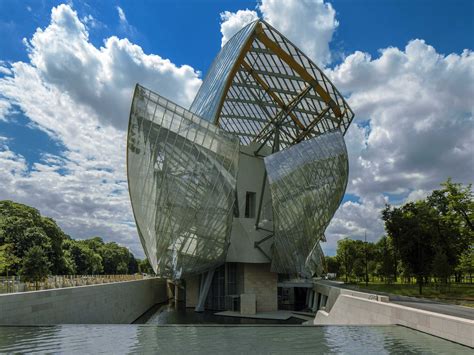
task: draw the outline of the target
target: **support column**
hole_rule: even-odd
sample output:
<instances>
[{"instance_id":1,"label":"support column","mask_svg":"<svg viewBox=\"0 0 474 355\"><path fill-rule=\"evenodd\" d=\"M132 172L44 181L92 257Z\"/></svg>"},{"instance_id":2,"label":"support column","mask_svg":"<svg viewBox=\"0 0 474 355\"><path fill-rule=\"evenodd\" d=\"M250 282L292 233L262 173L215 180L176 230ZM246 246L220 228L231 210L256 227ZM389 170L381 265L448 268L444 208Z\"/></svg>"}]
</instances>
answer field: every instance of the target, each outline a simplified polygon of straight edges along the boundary
<instances>
[{"instance_id":1,"label":"support column","mask_svg":"<svg viewBox=\"0 0 474 355\"><path fill-rule=\"evenodd\" d=\"M315 292L313 292L313 298L311 306L312 311L314 312L318 310L318 294Z\"/></svg>"},{"instance_id":2,"label":"support column","mask_svg":"<svg viewBox=\"0 0 474 355\"><path fill-rule=\"evenodd\" d=\"M205 277L202 277L201 282L201 286L197 305L195 308L195 312L203 312L206 299L210 288L215 270L216 269L212 269L207 272L204 282L202 281Z\"/></svg>"},{"instance_id":3,"label":"support column","mask_svg":"<svg viewBox=\"0 0 474 355\"><path fill-rule=\"evenodd\" d=\"M314 293L313 290L310 290L309 293L309 297L308 308L313 308L313 304L314 296L313 298Z\"/></svg>"},{"instance_id":4,"label":"support column","mask_svg":"<svg viewBox=\"0 0 474 355\"><path fill-rule=\"evenodd\" d=\"M175 306L177 306L179 301L179 287L178 282L175 282L174 285L174 296Z\"/></svg>"}]
</instances>

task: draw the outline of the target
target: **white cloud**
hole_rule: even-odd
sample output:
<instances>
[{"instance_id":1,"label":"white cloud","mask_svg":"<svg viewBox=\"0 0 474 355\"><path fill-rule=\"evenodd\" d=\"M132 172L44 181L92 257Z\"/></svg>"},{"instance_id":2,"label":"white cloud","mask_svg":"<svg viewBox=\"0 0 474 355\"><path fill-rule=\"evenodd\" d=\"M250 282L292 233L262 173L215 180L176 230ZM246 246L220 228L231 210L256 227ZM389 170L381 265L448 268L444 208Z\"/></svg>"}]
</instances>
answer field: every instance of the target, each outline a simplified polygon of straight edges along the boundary
<instances>
[{"instance_id":1,"label":"white cloud","mask_svg":"<svg viewBox=\"0 0 474 355\"><path fill-rule=\"evenodd\" d=\"M123 23L128 24L128 22L126 18L125 14L122 8L118 6L116 6L116 8L118 12L120 22Z\"/></svg>"},{"instance_id":2,"label":"white cloud","mask_svg":"<svg viewBox=\"0 0 474 355\"><path fill-rule=\"evenodd\" d=\"M184 106L189 105L201 83L197 72L189 66L185 65L178 67L168 60L152 54L145 54L141 47L131 43L128 39L120 39L114 36L105 40L103 47L97 48L89 40L86 27L78 18L76 12L66 5L60 5L52 10L51 22L47 28L37 30L30 41L26 41L28 45L31 64L42 80L66 93L77 103L86 106L97 114L102 123L111 124L120 129L124 129L127 125L129 106L134 84L138 82L152 89L164 93L170 99Z\"/></svg>"},{"instance_id":3,"label":"white cloud","mask_svg":"<svg viewBox=\"0 0 474 355\"><path fill-rule=\"evenodd\" d=\"M331 62L331 55L329 47L334 32L338 26L338 22L335 17L335 11L330 3L326 3L322 0L262 0L258 7L263 19L280 31L300 48L312 59L319 65L324 66ZM221 14L221 20L222 46L241 28L258 17L257 12L247 9L245 10L240 10L234 13L227 11Z\"/></svg>"},{"instance_id":4,"label":"white cloud","mask_svg":"<svg viewBox=\"0 0 474 355\"><path fill-rule=\"evenodd\" d=\"M359 150L357 160L351 160L351 168L354 174L349 184L349 192L362 196L373 193L407 194L413 190L429 190L435 188L449 176L460 182L466 183L473 180L473 152L472 147L473 129L474 85L474 54L466 50L461 55L453 54L445 56L437 53L433 47L420 40L413 40L408 43L405 49L391 48L381 50L380 57L372 60L369 55L358 52L351 55L339 66L330 73L335 85L341 90L349 95L349 102L356 114L356 123L368 120L371 131L363 138L365 149Z\"/></svg>"},{"instance_id":5,"label":"white cloud","mask_svg":"<svg viewBox=\"0 0 474 355\"><path fill-rule=\"evenodd\" d=\"M328 250L334 247L334 242L346 235L361 239L366 228L370 240L377 239L383 232L383 225L380 219L380 211L384 205L384 199L393 204L422 199L449 177L458 182L469 183L474 179L474 149L472 145L474 138L473 116L474 98L474 54L466 49L461 55L456 54L442 55L422 40L413 40L408 43L404 50L391 47L381 50L378 58L373 59L366 53L356 52L347 57L344 62L329 73L336 86L348 96L349 103L356 113L356 119L346 136L350 159L350 176L347 192L363 198L361 203L346 203L340 207L328 230Z\"/></svg>"},{"instance_id":6,"label":"white cloud","mask_svg":"<svg viewBox=\"0 0 474 355\"><path fill-rule=\"evenodd\" d=\"M326 3L322 0L262 0L259 9L263 15L263 19L269 23L280 31L300 48L319 65L324 66L331 62L331 55L329 47L334 32L339 24L335 17L336 13L331 4Z\"/></svg>"},{"instance_id":7,"label":"white cloud","mask_svg":"<svg viewBox=\"0 0 474 355\"><path fill-rule=\"evenodd\" d=\"M97 48L89 40L87 29L74 10L68 5L60 5L52 9L50 24L45 29L38 28L30 40L26 40L30 63L16 62L8 66L0 80L0 117L8 118L7 111L14 107L22 111L35 127L42 130L67 147L61 156L44 155L41 161L34 162L30 169L24 158L7 147L8 140L0 141L0 199L10 199L37 207L45 215L55 218L65 231L75 237L83 238L98 235L130 247L135 254L143 256L133 219L127 189L125 160L126 128L134 84L138 82L185 106L189 105L201 83L198 72L189 66L177 66L168 60L152 54L145 54L141 48L128 40L111 37L105 40L103 47Z\"/></svg>"},{"instance_id":8,"label":"white cloud","mask_svg":"<svg viewBox=\"0 0 474 355\"><path fill-rule=\"evenodd\" d=\"M137 29L129 23L127 19L124 11L120 6L116 6L119 18L120 28L121 32L122 32L127 35L133 37L137 34Z\"/></svg>"},{"instance_id":9,"label":"white cloud","mask_svg":"<svg viewBox=\"0 0 474 355\"><path fill-rule=\"evenodd\" d=\"M254 20L258 19L257 11L247 10L239 10L235 13L230 12L226 11L220 14L221 22L221 31L222 35L221 46L222 48L228 40L243 27Z\"/></svg>"}]
</instances>

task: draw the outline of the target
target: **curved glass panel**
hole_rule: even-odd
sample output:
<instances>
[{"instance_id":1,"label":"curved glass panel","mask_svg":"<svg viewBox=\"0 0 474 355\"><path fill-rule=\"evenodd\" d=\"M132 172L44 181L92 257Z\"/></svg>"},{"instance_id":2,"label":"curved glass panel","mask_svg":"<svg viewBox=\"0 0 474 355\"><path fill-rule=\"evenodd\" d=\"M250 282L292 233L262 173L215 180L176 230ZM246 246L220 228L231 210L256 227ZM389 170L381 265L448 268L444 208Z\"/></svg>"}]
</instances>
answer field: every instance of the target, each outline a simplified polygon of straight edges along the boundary
<instances>
[{"instance_id":1,"label":"curved glass panel","mask_svg":"<svg viewBox=\"0 0 474 355\"><path fill-rule=\"evenodd\" d=\"M264 158L272 199L274 218L274 241L272 253L272 271L285 274L298 273L305 276L317 271L320 258L319 241L323 238L323 234L340 203L344 194L348 177L348 157L342 133L338 131L334 131L303 142Z\"/></svg>"},{"instance_id":2,"label":"curved glass panel","mask_svg":"<svg viewBox=\"0 0 474 355\"><path fill-rule=\"evenodd\" d=\"M238 139L181 107L138 85L137 84L132 102L127 145L127 169L130 195L134 214L140 238L150 263L157 274L177 279L186 274L201 272L224 262L229 242L237 173L239 145Z\"/></svg>"}]
</instances>

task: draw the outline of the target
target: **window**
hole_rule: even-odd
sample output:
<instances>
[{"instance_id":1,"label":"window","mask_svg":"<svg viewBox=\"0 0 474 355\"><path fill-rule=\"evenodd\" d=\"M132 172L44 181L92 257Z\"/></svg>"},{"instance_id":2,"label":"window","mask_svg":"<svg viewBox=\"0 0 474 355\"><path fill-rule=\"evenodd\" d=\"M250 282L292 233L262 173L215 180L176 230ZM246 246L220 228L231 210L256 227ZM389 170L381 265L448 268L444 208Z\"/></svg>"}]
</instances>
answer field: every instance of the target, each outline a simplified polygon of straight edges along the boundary
<instances>
[{"instance_id":1,"label":"window","mask_svg":"<svg viewBox=\"0 0 474 355\"><path fill-rule=\"evenodd\" d=\"M256 200L256 193L254 192L246 192L246 196L245 213L245 218L255 218Z\"/></svg>"}]
</instances>

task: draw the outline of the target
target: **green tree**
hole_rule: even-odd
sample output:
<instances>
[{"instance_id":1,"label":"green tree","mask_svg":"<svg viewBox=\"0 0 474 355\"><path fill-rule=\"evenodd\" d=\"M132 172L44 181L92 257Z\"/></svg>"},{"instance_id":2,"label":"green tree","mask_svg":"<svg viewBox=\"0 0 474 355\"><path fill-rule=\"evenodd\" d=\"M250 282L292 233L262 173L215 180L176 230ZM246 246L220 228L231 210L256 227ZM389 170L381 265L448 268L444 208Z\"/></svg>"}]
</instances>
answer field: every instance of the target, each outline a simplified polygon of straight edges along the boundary
<instances>
[{"instance_id":1,"label":"green tree","mask_svg":"<svg viewBox=\"0 0 474 355\"><path fill-rule=\"evenodd\" d=\"M353 240L347 238L337 241L336 258L340 265L340 269L344 273L345 277L345 282L347 283L351 277L353 272L355 261L356 263L357 257L356 248Z\"/></svg>"},{"instance_id":2,"label":"green tree","mask_svg":"<svg viewBox=\"0 0 474 355\"><path fill-rule=\"evenodd\" d=\"M447 285L448 279L452 272L452 268L448 261L448 259L444 251L440 249L438 249L435 254L432 264L432 271L437 280L441 284L441 288L443 288Z\"/></svg>"},{"instance_id":3,"label":"green tree","mask_svg":"<svg viewBox=\"0 0 474 355\"><path fill-rule=\"evenodd\" d=\"M136 260L134 256L131 252L129 252L128 271L129 274L133 274L138 273L139 270L137 258Z\"/></svg>"},{"instance_id":4,"label":"green tree","mask_svg":"<svg viewBox=\"0 0 474 355\"><path fill-rule=\"evenodd\" d=\"M147 258L138 261L139 269L139 271L140 273L153 274L154 272Z\"/></svg>"},{"instance_id":5,"label":"green tree","mask_svg":"<svg viewBox=\"0 0 474 355\"><path fill-rule=\"evenodd\" d=\"M464 252L460 259L460 263L457 267L457 271L462 275L466 274L469 275L469 281L472 285L473 280L472 276L474 272L474 247L472 246L471 246Z\"/></svg>"},{"instance_id":6,"label":"green tree","mask_svg":"<svg viewBox=\"0 0 474 355\"><path fill-rule=\"evenodd\" d=\"M46 217L41 217L41 227L44 232L49 240L48 243L50 247L48 253L48 258L51 263L51 272L56 275L62 274L66 273L65 267L65 263L62 246L65 236L64 232L63 232L52 218Z\"/></svg>"},{"instance_id":7,"label":"green tree","mask_svg":"<svg viewBox=\"0 0 474 355\"><path fill-rule=\"evenodd\" d=\"M332 273L338 275L340 270L340 265L338 259L335 257L337 256L325 256L325 260L326 270L327 273Z\"/></svg>"},{"instance_id":8,"label":"green tree","mask_svg":"<svg viewBox=\"0 0 474 355\"><path fill-rule=\"evenodd\" d=\"M394 251L393 246L389 237L383 236L375 245L376 252L375 253L375 259L377 263L377 275L383 279L386 283L390 283L394 281L395 275L395 262Z\"/></svg>"},{"instance_id":9,"label":"green tree","mask_svg":"<svg viewBox=\"0 0 474 355\"><path fill-rule=\"evenodd\" d=\"M439 190L434 190L427 200L430 205L436 211L438 218L436 222L437 234L438 238L435 242L438 249L442 251L444 255L442 258L446 258L446 262L450 270L459 270L457 267L461 260L462 255L473 245L474 237L474 232L472 226L472 222L474 211L474 201L471 189L471 185L464 187L460 184L452 183L449 178L446 182L442 184L443 188ZM455 281L460 281L458 276ZM442 261L441 255L438 260Z\"/></svg>"},{"instance_id":10,"label":"green tree","mask_svg":"<svg viewBox=\"0 0 474 355\"><path fill-rule=\"evenodd\" d=\"M11 244L6 244L0 245L0 274L5 274L8 279L9 273L13 266L20 264L20 259L14 255L14 245L10 243ZM8 287L9 287L9 283L7 283L7 292L9 292Z\"/></svg>"},{"instance_id":11,"label":"green tree","mask_svg":"<svg viewBox=\"0 0 474 355\"><path fill-rule=\"evenodd\" d=\"M128 272L129 256L129 252L127 248L119 246L118 244L114 242L106 243L100 248L100 253L103 259L103 264L105 274L125 274Z\"/></svg>"},{"instance_id":12,"label":"green tree","mask_svg":"<svg viewBox=\"0 0 474 355\"><path fill-rule=\"evenodd\" d=\"M20 271L23 279L28 282L35 282L35 287L38 291L38 282L42 281L46 279L50 272L50 264L48 260L47 256L43 249L39 246L35 245L30 248L26 253L23 259L22 265Z\"/></svg>"},{"instance_id":13,"label":"green tree","mask_svg":"<svg viewBox=\"0 0 474 355\"><path fill-rule=\"evenodd\" d=\"M403 263L416 276L419 286L419 293L422 294L422 287L425 280L430 274L435 251L435 241L440 239L437 227L438 223L438 217L429 204L425 201L409 202L400 208L392 208L388 205L383 212L383 218L385 222L385 227L389 235L398 241L398 252Z\"/></svg>"},{"instance_id":14,"label":"green tree","mask_svg":"<svg viewBox=\"0 0 474 355\"><path fill-rule=\"evenodd\" d=\"M64 244L66 249L74 262L75 268L76 273L82 275L100 274L103 273L103 262L102 258L100 254L96 253L83 241L66 240Z\"/></svg>"},{"instance_id":15,"label":"green tree","mask_svg":"<svg viewBox=\"0 0 474 355\"><path fill-rule=\"evenodd\" d=\"M40 246L45 252L51 263L51 270L55 273L63 273L64 262L62 246L64 234L54 221L50 218L42 217L36 209L25 205L6 200L7 201L0 201L0 245L5 243L14 245L14 253L16 257L22 259L28 250L33 246ZM20 264L12 265L12 271L17 274Z\"/></svg>"}]
</instances>

